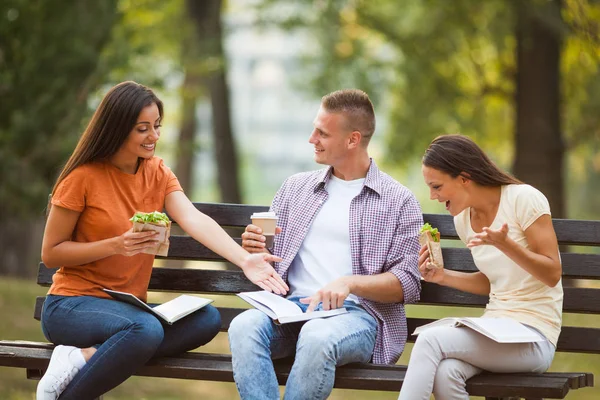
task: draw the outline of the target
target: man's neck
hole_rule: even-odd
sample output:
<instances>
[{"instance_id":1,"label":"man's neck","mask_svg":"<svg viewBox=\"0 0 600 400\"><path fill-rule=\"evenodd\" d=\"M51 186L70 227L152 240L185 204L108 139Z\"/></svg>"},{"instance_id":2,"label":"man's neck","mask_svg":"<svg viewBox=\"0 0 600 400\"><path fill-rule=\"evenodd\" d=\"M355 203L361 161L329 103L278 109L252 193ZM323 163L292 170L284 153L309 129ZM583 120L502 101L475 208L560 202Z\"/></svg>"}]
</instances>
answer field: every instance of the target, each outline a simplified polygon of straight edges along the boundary
<instances>
[{"instance_id":1,"label":"man's neck","mask_svg":"<svg viewBox=\"0 0 600 400\"><path fill-rule=\"evenodd\" d=\"M371 160L367 153L355 159L350 159L343 163L343 165L333 165L333 175L338 178L344 180L349 181L358 179L365 178L368 172L370 165Z\"/></svg>"}]
</instances>

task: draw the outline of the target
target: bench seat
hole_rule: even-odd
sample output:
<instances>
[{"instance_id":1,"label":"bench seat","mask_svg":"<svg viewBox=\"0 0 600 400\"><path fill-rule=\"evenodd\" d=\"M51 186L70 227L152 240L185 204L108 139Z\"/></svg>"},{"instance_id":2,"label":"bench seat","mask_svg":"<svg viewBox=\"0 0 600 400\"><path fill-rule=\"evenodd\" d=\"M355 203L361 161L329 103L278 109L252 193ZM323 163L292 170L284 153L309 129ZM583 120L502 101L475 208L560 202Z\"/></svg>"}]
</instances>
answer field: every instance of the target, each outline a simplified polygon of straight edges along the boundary
<instances>
[{"instance_id":1,"label":"bench seat","mask_svg":"<svg viewBox=\"0 0 600 400\"><path fill-rule=\"evenodd\" d=\"M220 295L229 295L243 291L260 290L248 280L238 268L223 269L223 259L189 237L173 235L168 255L163 260L214 261L201 269L188 268L154 267L148 291ZM541 374L502 374L484 373L470 379L467 384L469 394L492 400L515 398L538 399L563 399L573 390L594 386L594 376L588 372L552 372ZM136 374L143 376L233 382L231 356L227 354L210 354L198 352L190 352L179 356L153 359ZM580 287L578 280L600 280L600 254L588 254L562 250L564 293L563 311L569 313L600 314L600 287ZM399 392L407 366L395 365L352 364L339 368L336 372L335 388ZM46 343L15 341L0 341L0 365L27 369L27 377L34 379L41 377L48 363L54 345ZM267 207L230 204L195 203L198 209L216 220L220 225L229 229L238 242L241 229L246 226L252 213L266 211ZM429 283L423 282L420 304L442 307L484 307L488 300L487 296L474 295ZM600 246L600 221L555 220L553 222L560 245ZM557 348L558 352L600 354L600 328L563 326ZM444 264L450 269L466 272L477 272L469 250L464 248L443 247ZM444 244L458 240L450 215L425 214L423 218L441 231ZM219 306L216 302L222 317L221 331L227 331L231 320L245 309ZM38 266L37 284L47 287L51 284L55 269L48 269L41 262ZM277 376L281 385L285 383L291 367L291 359L275 361ZM408 318L408 331L412 332L417 327L433 321L429 318ZM34 318L40 319L44 296L35 301ZM409 335L409 342L416 338Z\"/></svg>"},{"instance_id":2,"label":"bench seat","mask_svg":"<svg viewBox=\"0 0 600 400\"><path fill-rule=\"evenodd\" d=\"M506 374L498 374L484 373L469 380L467 388L471 395L502 397L518 396L530 398L542 398L563 399L569 390L593 385L593 377L586 373ZM176 357L165 357L152 360L136 374L140 376L233 382L233 377L230 354L211 354L190 352ZM389 366L357 363L338 368L335 383L336 388L367 390L399 391L406 371L406 366L395 365ZM29 371L28 378L39 378L47 366L54 346L48 343L17 341L0 341L0 366L9 366L25 368ZM284 386L290 371L292 360L276 360L276 373L280 384Z\"/></svg>"}]
</instances>

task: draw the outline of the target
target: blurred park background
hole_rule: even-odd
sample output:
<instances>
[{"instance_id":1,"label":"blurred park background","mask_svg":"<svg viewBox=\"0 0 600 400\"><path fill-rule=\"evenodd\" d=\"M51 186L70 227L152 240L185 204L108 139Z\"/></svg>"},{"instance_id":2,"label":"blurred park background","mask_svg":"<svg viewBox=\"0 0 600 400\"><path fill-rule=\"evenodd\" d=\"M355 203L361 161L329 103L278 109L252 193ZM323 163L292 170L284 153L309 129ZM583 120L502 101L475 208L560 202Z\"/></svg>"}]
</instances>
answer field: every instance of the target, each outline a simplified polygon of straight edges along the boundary
<instances>
[{"instance_id":1,"label":"blurred park background","mask_svg":"<svg viewBox=\"0 0 600 400\"><path fill-rule=\"evenodd\" d=\"M319 168L312 160L312 147L307 141L322 94L351 86L367 91L375 104L378 125L370 152L381 168L415 192L425 212L445 213L443 206L429 200L420 172L420 159L428 143L438 134L458 132L472 136L500 165L547 194L555 218L600 219L600 4L597 0L104 0L0 0L0 316L0 339L44 340L37 321L32 319L34 299L47 291L35 284L47 196L59 172L104 93L118 81L134 80L154 88L165 104L165 118L157 153L172 167L192 201L226 202L267 205L284 178L292 173ZM238 397L233 384L141 378L132 378L104 399L229 399ZM24 371L0 367L0 399L33 399L36 382L26 381ZM558 354L552 367L556 371L593 371L600 376L600 356ZM336 389L333 399L396 399L397 393L373 394ZM600 327L600 319L582 315L565 315L566 324ZM203 351L228 353L227 337L222 334ZM446 316L431 307L410 306L409 315ZM571 394L578 399L600 399L600 389L593 388ZM453 315L480 315L481 309L455 309ZM163 301L170 295L156 295L150 300ZM235 300L216 298L219 306ZM399 363L408 361L409 346ZM566 282L585 286L589 282Z\"/></svg>"}]
</instances>

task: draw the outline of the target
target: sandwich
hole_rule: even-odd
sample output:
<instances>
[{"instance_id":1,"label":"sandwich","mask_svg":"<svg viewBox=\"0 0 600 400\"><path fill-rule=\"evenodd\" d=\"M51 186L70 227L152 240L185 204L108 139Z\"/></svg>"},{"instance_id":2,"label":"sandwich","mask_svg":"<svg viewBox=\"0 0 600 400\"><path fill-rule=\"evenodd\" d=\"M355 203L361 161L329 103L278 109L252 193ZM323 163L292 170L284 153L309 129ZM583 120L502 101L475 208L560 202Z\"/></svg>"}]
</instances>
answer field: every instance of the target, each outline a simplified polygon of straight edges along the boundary
<instances>
[{"instance_id":1,"label":"sandwich","mask_svg":"<svg viewBox=\"0 0 600 400\"><path fill-rule=\"evenodd\" d=\"M142 212L136 212L130 220L133 224L133 232L154 231L160 232L157 238L158 242L156 246L144 250L143 253L163 256L167 256L169 247L169 242L171 222L166 214L156 211L148 213Z\"/></svg>"},{"instance_id":2,"label":"sandwich","mask_svg":"<svg viewBox=\"0 0 600 400\"><path fill-rule=\"evenodd\" d=\"M429 263L433 266L439 268L444 268L440 239L440 234L437 228L433 228L429 223L425 223L420 232L419 238L419 242L421 246L426 245L429 252Z\"/></svg>"}]
</instances>

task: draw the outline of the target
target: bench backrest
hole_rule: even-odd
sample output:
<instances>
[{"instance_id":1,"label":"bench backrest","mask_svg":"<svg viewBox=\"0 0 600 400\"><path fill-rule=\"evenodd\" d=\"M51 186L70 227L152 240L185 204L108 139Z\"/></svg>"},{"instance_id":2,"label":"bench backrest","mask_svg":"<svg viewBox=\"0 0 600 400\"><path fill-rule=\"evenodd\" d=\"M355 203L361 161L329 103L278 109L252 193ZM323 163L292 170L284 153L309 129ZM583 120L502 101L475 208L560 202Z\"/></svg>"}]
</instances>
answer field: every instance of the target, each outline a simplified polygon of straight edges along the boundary
<instances>
[{"instance_id":1,"label":"bench backrest","mask_svg":"<svg viewBox=\"0 0 600 400\"><path fill-rule=\"evenodd\" d=\"M149 291L166 291L205 294L231 294L243 291L259 290L259 288L248 281L240 270L223 270L220 266L213 269L163 268L154 268L149 287ZM596 283L595 287L582 287L576 282L572 285L572 280L586 279L596 281L600 279L600 254L588 254L566 251L561 253L563 265L564 298L563 311L571 313L583 313L600 314L600 285ZM269 207L229 204L195 203L196 208L214 219L223 227L237 228L233 234L239 242L239 233L250 221L250 215L255 212L267 211ZM588 247L600 247L600 221L561 220L556 218L553 222L560 245L572 245ZM484 307L488 300L487 296L474 295L429 283L423 282L420 304L444 306ZM600 328L563 327L557 351L600 353ZM203 261L224 261L222 258L188 236L171 236L168 259ZM472 272L477 271L469 250L465 248L444 247L443 251L444 263L447 268L459 271ZM425 214L423 219L440 230L443 239L458 240L451 215ZM50 286L55 269L49 269L39 263L38 285ZM240 309L221 308L223 323L222 329L226 331L232 318L239 313ZM408 320L410 333L417 327L432 320L423 318L412 318ZM44 298L39 298L36 304L35 317L39 319Z\"/></svg>"}]
</instances>

